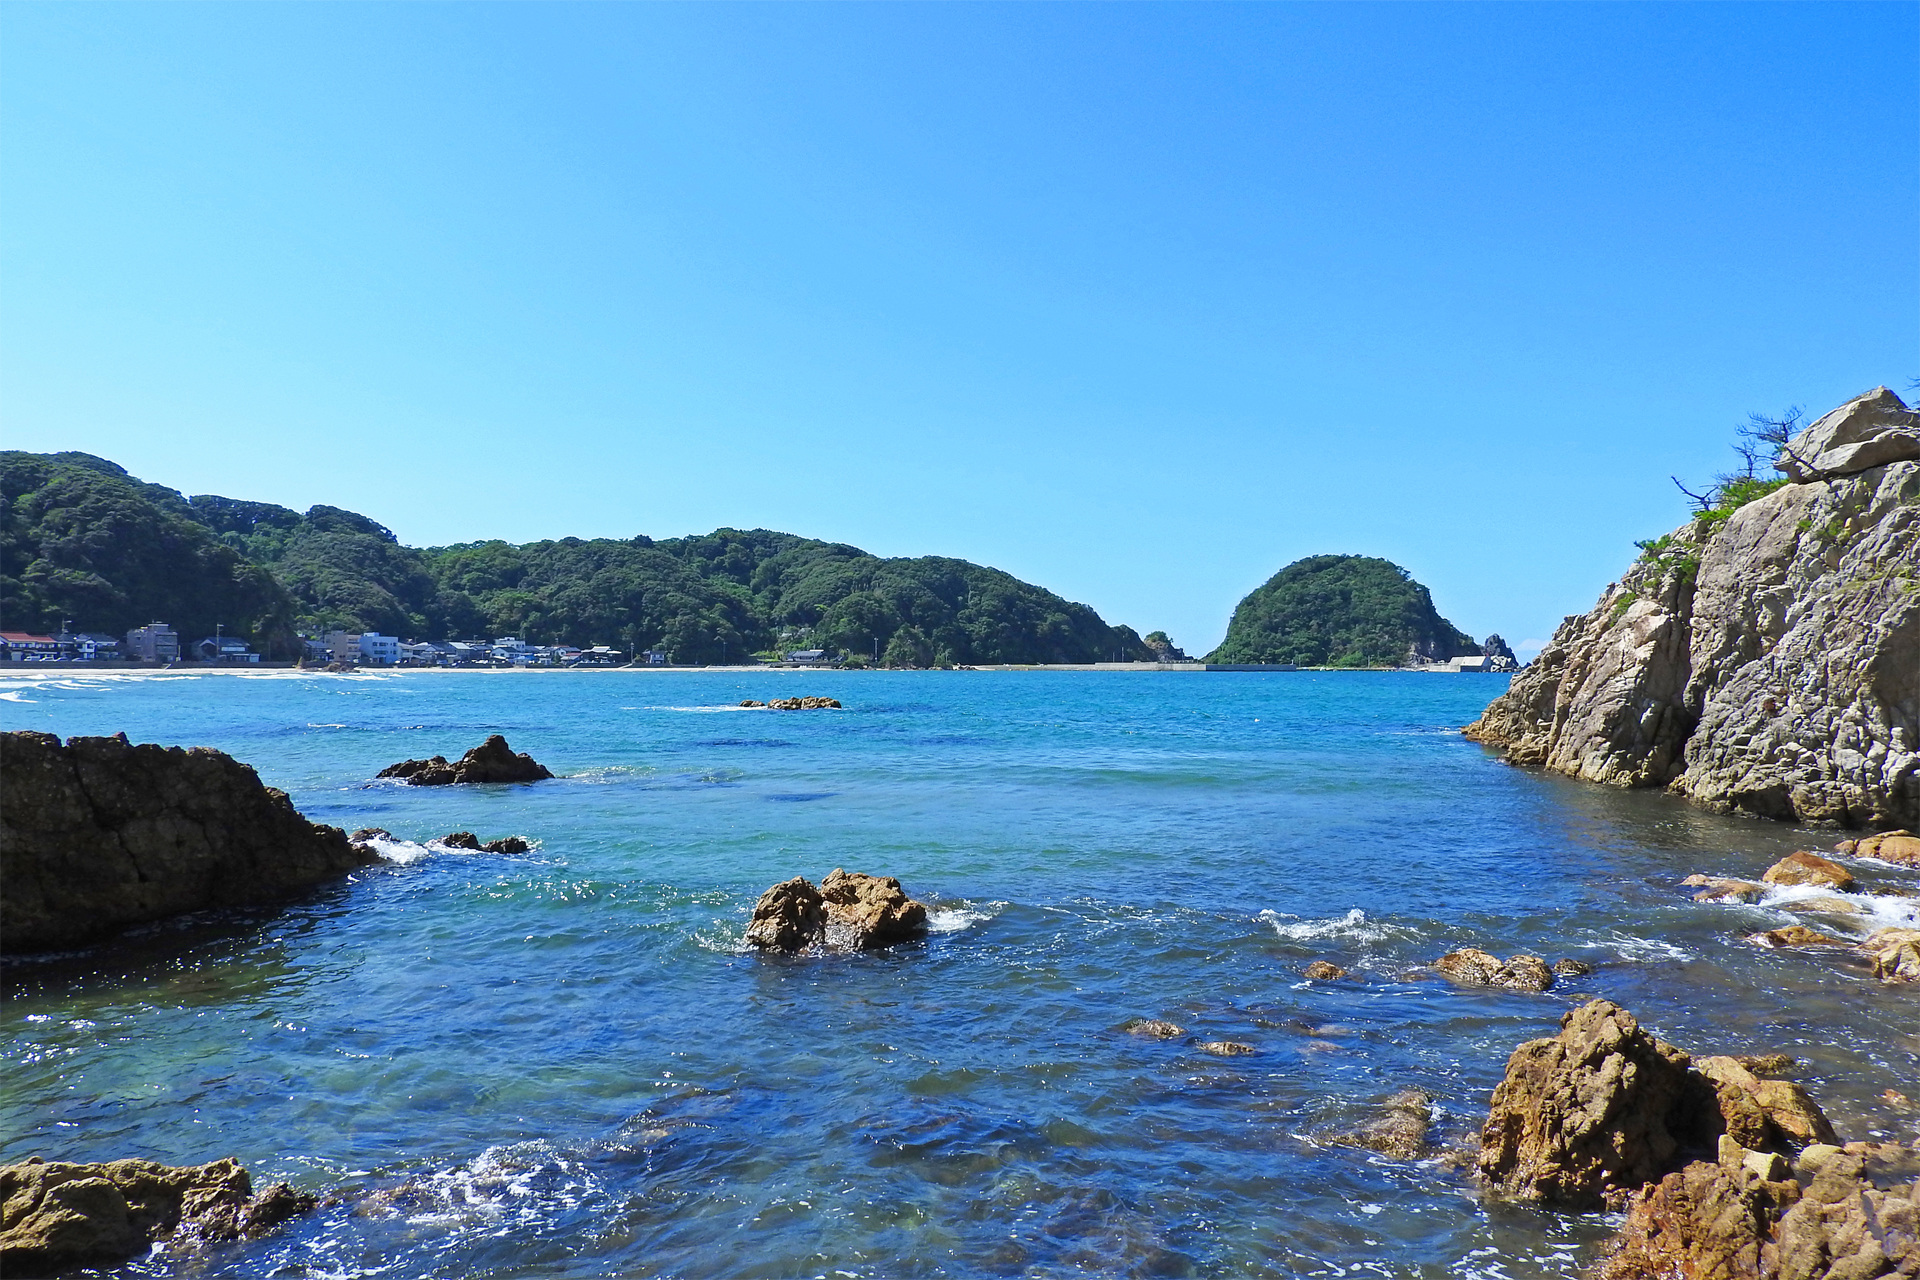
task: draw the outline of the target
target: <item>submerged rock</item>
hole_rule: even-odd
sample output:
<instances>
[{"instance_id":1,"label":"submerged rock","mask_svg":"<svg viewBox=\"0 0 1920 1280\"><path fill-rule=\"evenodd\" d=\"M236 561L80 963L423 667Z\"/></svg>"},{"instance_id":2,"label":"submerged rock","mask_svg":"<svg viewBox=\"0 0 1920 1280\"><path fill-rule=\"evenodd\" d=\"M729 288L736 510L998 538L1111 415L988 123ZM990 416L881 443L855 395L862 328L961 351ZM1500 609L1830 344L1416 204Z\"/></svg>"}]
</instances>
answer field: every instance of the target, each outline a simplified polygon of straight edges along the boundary
<instances>
[{"instance_id":1,"label":"submerged rock","mask_svg":"<svg viewBox=\"0 0 1920 1280\"><path fill-rule=\"evenodd\" d=\"M1846 891L1853 887L1855 880L1851 872L1842 865L1808 851L1796 851L1779 860L1763 874L1762 879L1767 884L1786 886L1812 885Z\"/></svg>"},{"instance_id":2,"label":"submerged rock","mask_svg":"<svg viewBox=\"0 0 1920 1280\"><path fill-rule=\"evenodd\" d=\"M378 860L371 852L354 846L340 829L307 821L283 792L264 786L252 768L214 749L131 745L124 736L60 738L28 730L0 734L0 879L0 951L25 952L86 944L136 925L187 912L285 900Z\"/></svg>"},{"instance_id":3,"label":"submerged rock","mask_svg":"<svg viewBox=\"0 0 1920 1280\"><path fill-rule=\"evenodd\" d=\"M1693 888L1700 890L1692 896L1695 902L1726 902L1755 903L1767 893L1767 886L1754 882L1694 874L1681 881L1682 887Z\"/></svg>"},{"instance_id":4,"label":"submerged rock","mask_svg":"<svg viewBox=\"0 0 1920 1280\"><path fill-rule=\"evenodd\" d=\"M1590 975L1592 971L1592 966L1576 959L1562 957L1553 964L1553 973L1558 976L1573 977Z\"/></svg>"},{"instance_id":5,"label":"submerged rock","mask_svg":"<svg viewBox=\"0 0 1920 1280\"><path fill-rule=\"evenodd\" d=\"M1524 954L1516 955L1505 961L1477 948L1464 948L1443 955L1432 967L1447 978L1463 985L1496 986L1519 991L1540 992L1550 989L1555 981L1553 972L1540 957Z\"/></svg>"},{"instance_id":6,"label":"submerged rock","mask_svg":"<svg viewBox=\"0 0 1920 1280\"><path fill-rule=\"evenodd\" d=\"M1129 1034L1142 1038L1149 1039L1167 1040L1179 1038L1186 1034L1184 1029L1170 1022L1154 1019L1137 1019L1128 1023L1124 1028Z\"/></svg>"},{"instance_id":7,"label":"submerged rock","mask_svg":"<svg viewBox=\"0 0 1920 1280\"><path fill-rule=\"evenodd\" d=\"M1316 960L1307 965L1304 971L1305 978L1312 981L1326 981L1342 979L1349 976L1348 970L1327 960Z\"/></svg>"},{"instance_id":8,"label":"submerged rock","mask_svg":"<svg viewBox=\"0 0 1920 1280\"><path fill-rule=\"evenodd\" d=\"M843 709L839 700L825 697L813 696L804 696L784 699L776 699L764 702L751 699L744 700L737 705L743 708L762 708L778 710Z\"/></svg>"},{"instance_id":9,"label":"submerged rock","mask_svg":"<svg viewBox=\"0 0 1920 1280\"><path fill-rule=\"evenodd\" d=\"M1253 1055L1259 1051L1253 1046L1234 1041L1206 1041L1193 1046L1199 1050L1212 1055L1225 1057Z\"/></svg>"},{"instance_id":10,"label":"submerged rock","mask_svg":"<svg viewBox=\"0 0 1920 1280\"><path fill-rule=\"evenodd\" d=\"M1426 1155L1432 1112L1431 1096L1418 1089L1409 1089L1395 1093L1379 1104L1377 1116L1356 1129L1336 1134L1326 1140L1336 1145L1349 1146L1372 1150L1396 1159L1413 1160Z\"/></svg>"},{"instance_id":11,"label":"submerged rock","mask_svg":"<svg viewBox=\"0 0 1920 1280\"><path fill-rule=\"evenodd\" d=\"M145 1251L155 1242L177 1236L224 1240L260 1234L289 1217L311 1210L316 1201L279 1182L255 1197L248 1172L231 1158L196 1167L174 1167L134 1159L92 1164L48 1162L34 1156L25 1162L0 1168L0 1204L4 1204L4 1220L0 1222L0 1273L10 1277L43 1277L85 1266L112 1266Z\"/></svg>"},{"instance_id":12,"label":"submerged rock","mask_svg":"<svg viewBox=\"0 0 1920 1280\"><path fill-rule=\"evenodd\" d=\"M1671 534L1607 588L1591 613L1566 620L1540 655L1467 731L1468 736L1505 751L1508 762L1621 786L1665 786L1708 805L1784 820L1827 821L1858 828L1920 825L1920 603L1911 586L1920 548L1914 501L1920 494L1920 455L1901 445L1896 459L1853 470L1865 453L1847 453L1847 475L1784 485L1716 520L1697 520ZM1801 455L1834 435L1833 422L1876 423L1882 439L1906 441L1917 417L1883 387L1849 403L1809 428L1791 447Z\"/></svg>"},{"instance_id":13,"label":"submerged rock","mask_svg":"<svg viewBox=\"0 0 1920 1280\"><path fill-rule=\"evenodd\" d=\"M1571 1210L1592 1210L1618 1203L1629 1193L1678 1166L1686 1149L1706 1144L1720 1126L1712 1085L1691 1070L1688 1055L1646 1033L1626 1010L1600 999L1566 1013L1557 1036L1522 1043L1511 1056L1482 1131L1478 1169L1491 1185L1514 1197Z\"/></svg>"},{"instance_id":14,"label":"submerged rock","mask_svg":"<svg viewBox=\"0 0 1920 1280\"><path fill-rule=\"evenodd\" d=\"M1777 949L1802 946L1849 946L1851 942L1824 934L1803 925L1796 924L1749 935L1747 940L1755 944Z\"/></svg>"},{"instance_id":15,"label":"submerged rock","mask_svg":"<svg viewBox=\"0 0 1920 1280\"><path fill-rule=\"evenodd\" d=\"M925 932L927 913L925 905L908 897L894 877L879 877L835 869L816 887L801 876L769 888L756 903L745 941L756 947L793 951L817 944L857 950L875 949L919 937Z\"/></svg>"},{"instance_id":16,"label":"submerged rock","mask_svg":"<svg viewBox=\"0 0 1920 1280\"><path fill-rule=\"evenodd\" d=\"M411 785L491 784L526 783L553 778L554 774L524 753L514 753L503 735L493 734L481 745L468 751L458 762L450 763L442 756L402 761L379 771L378 778L397 778Z\"/></svg>"}]
</instances>

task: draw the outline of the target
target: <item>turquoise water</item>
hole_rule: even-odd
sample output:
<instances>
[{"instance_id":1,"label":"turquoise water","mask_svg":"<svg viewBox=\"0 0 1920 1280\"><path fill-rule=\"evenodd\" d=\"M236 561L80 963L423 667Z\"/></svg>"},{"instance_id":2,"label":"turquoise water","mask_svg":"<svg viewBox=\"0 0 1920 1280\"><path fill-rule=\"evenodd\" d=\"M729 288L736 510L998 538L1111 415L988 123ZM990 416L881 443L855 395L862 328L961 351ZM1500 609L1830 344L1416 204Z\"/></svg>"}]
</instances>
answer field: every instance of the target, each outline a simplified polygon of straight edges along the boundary
<instances>
[{"instance_id":1,"label":"turquoise water","mask_svg":"<svg viewBox=\"0 0 1920 1280\"><path fill-rule=\"evenodd\" d=\"M1593 994L1616 998L1669 1038L1698 1051L1788 1051L1845 1136L1914 1136L1875 1096L1920 1080L1920 992L1877 986L1828 956L1755 950L1739 934L1795 920L1798 904L1698 905L1676 886L1689 871L1753 876L1786 850L1833 837L1713 815L1661 795L1629 794L1512 771L1455 732L1506 685L1502 677L1371 674L420 672L377 675L53 675L0 682L0 726L215 746L251 763L313 819L423 842L454 829L535 839L533 853L503 857L398 843L396 861L284 909L159 925L115 949L6 965L0 1158L243 1160L259 1182L284 1177L327 1198L321 1210L263 1241L145 1259L118 1274L287 1277L1575 1276L1605 1223L1487 1204L1445 1160L1401 1162L1325 1142L1399 1088L1431 1092L1441 1146L1471 1134L1511 1049ZM896 876L935 911L927 941L867 955L785 959L743 952L746 913L769 883L840 867ZM562 776L531 787L419 789L371 781L401 757L458 753L496 730ZM1587 960L1595 972L1540 996L1455 989L1420 967L1465 944ZM728 704L804 692L842 698L843 712L753 712ZM1882 892L1854 895L1871 916L1798 919L1855 932L1911 910ZM1175 1021L1191 1038L1149 1043L1122 1030L1136 1016ZM1306 984L1300 969L1324 956L1362 980ZM1254 1056L1212 1058L1195 1041L1251 1044ZM1913 888L1881 868L1868 889Z\"/></svg>"}]
</instances>

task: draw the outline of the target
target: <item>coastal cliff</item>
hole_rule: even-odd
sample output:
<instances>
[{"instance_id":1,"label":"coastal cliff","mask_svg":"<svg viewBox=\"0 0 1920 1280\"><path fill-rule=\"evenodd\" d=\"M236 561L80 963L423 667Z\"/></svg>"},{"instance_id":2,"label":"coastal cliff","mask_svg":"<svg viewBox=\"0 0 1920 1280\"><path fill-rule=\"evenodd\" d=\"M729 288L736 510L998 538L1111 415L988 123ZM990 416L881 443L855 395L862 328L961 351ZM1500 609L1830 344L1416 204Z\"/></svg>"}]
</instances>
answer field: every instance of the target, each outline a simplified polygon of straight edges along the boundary
<instances>
[{"instance_id":1,"label":"coastal cliff","mask_svg":"<svg viewBox=\"0 0 1920 1280\"><path fill-rule=\"evenodd\" d=\"M78 946L104 939L126 928L185 912L281 901L378 861L377 855L350 844L343 830L306 821L283 792L263 785L252 768L216 750L129 743L123 735L68 739L30 731L0 732L0 874L7 889L0 901L0 952L15 953Z\"/></svg>"},{"instance_id":2,"label":"coastal cliff","mask_svg":"<svg viewBox=\"0 0 1920 1280\"><path fill-rule=\"evenodd\" d=\"M1711 806L1774 818L1873 828L1920 825L1920 417L1884 386L1846 403L1791 439L1775 465L1787 478L1722 501L1664 538L1645 544L1645 553L1587 614L1568 618L1538 657L1465 733L1502 750L1510 763L1628 787L1664 786Z\"/></svg>"}]
</instances>

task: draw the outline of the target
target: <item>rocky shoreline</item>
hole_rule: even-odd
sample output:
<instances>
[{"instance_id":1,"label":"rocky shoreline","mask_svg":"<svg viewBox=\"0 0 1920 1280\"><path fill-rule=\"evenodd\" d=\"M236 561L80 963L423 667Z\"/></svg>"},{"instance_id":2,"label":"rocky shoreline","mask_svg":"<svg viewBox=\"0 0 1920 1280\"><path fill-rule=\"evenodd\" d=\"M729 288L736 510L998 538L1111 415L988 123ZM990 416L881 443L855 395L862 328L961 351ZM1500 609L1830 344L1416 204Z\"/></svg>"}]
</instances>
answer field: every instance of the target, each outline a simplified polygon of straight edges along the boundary
<instances>
[{"instance_id":1,"label":"rocky shoreline","mask_svg":"<svg viewBox=\"0 0 1920 1280\"><path fill-rule=\"evenodd\" d=\"M1624 787L1664 787L1718 810L1865 829L1920 828L1920 417L1883 386L1828 413L1789 442L1780 459L1788 480L1742 505L1729 500L1655 542L1587 614L1566 619L1534 663L1465 732L1516 765Z\"/></svg>"}]
</instances>

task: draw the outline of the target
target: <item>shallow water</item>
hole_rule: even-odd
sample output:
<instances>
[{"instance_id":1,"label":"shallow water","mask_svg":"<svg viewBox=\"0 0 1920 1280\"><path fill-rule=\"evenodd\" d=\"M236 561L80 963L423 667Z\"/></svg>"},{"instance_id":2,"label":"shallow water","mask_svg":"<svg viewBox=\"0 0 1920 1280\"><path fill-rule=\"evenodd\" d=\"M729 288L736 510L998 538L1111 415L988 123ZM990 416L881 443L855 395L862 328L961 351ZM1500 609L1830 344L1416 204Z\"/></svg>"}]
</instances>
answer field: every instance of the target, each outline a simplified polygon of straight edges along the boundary
<instances>
[{"instance_id":1,"label":"shallow water","mask_svg":"<svg viewBox=\"0 0 1920 1280\"><path fill-rule=\"evenodd\" d=\"M217 746L251 763L315 820L394 831L396 860L286 909L156 926L116 949L7 965L0 1157L242 1159L260 1183L284 1177L330 1202L264 1241L146 1258L114 1274L222 1276L1576 1276L1606 1223L1484 1203L1443 1161L1399 1162L1323 1142L1399 1088L1431 1092L1443 1141L1471 1132L1512 1048L1594 994L1617 999L1667 1038L1696 1051L1786 1051L1845 1137L1915 1135L1876 1095L1920 1081L1920 992L1877 985L1830 953L1758 950L1740 935L1800 919L1837 933L1912 915L1913 876L1862 864L1861 917L1812 916L1792 893L1756 905L1695 904L1677 882L1692 871L1753 878L1783 852L1834 837L1713 815L1661 795L1625 793L1512 771L1454 732L1506 685L1501 677L1387 674L417 672L355 675L57 675L0 681L0 726ZM743 953L746 914L767 884L840 866L895 876L936 910L928 940L869 955L788 960ZM564 776L536 786L426 789L370 781L394 759L464 750L496 730ZM1420 969L1446 950L1465 945L1587 960L1595 971L1539 996L1455 988ZM449 851L426 842L455 828L538 841L520 857ZM842 698L844 712L743 711L728 704L802 692ZM1122 1029L1135 1016L1173 1020L1191 1039L1143 1042ZM1306 984L1300 969L1324 956L1362 980ZM1194 1045L1223 1038L1255 1046L1256 1055L1216 1059Z\"/></svg>"}]
</instances>

